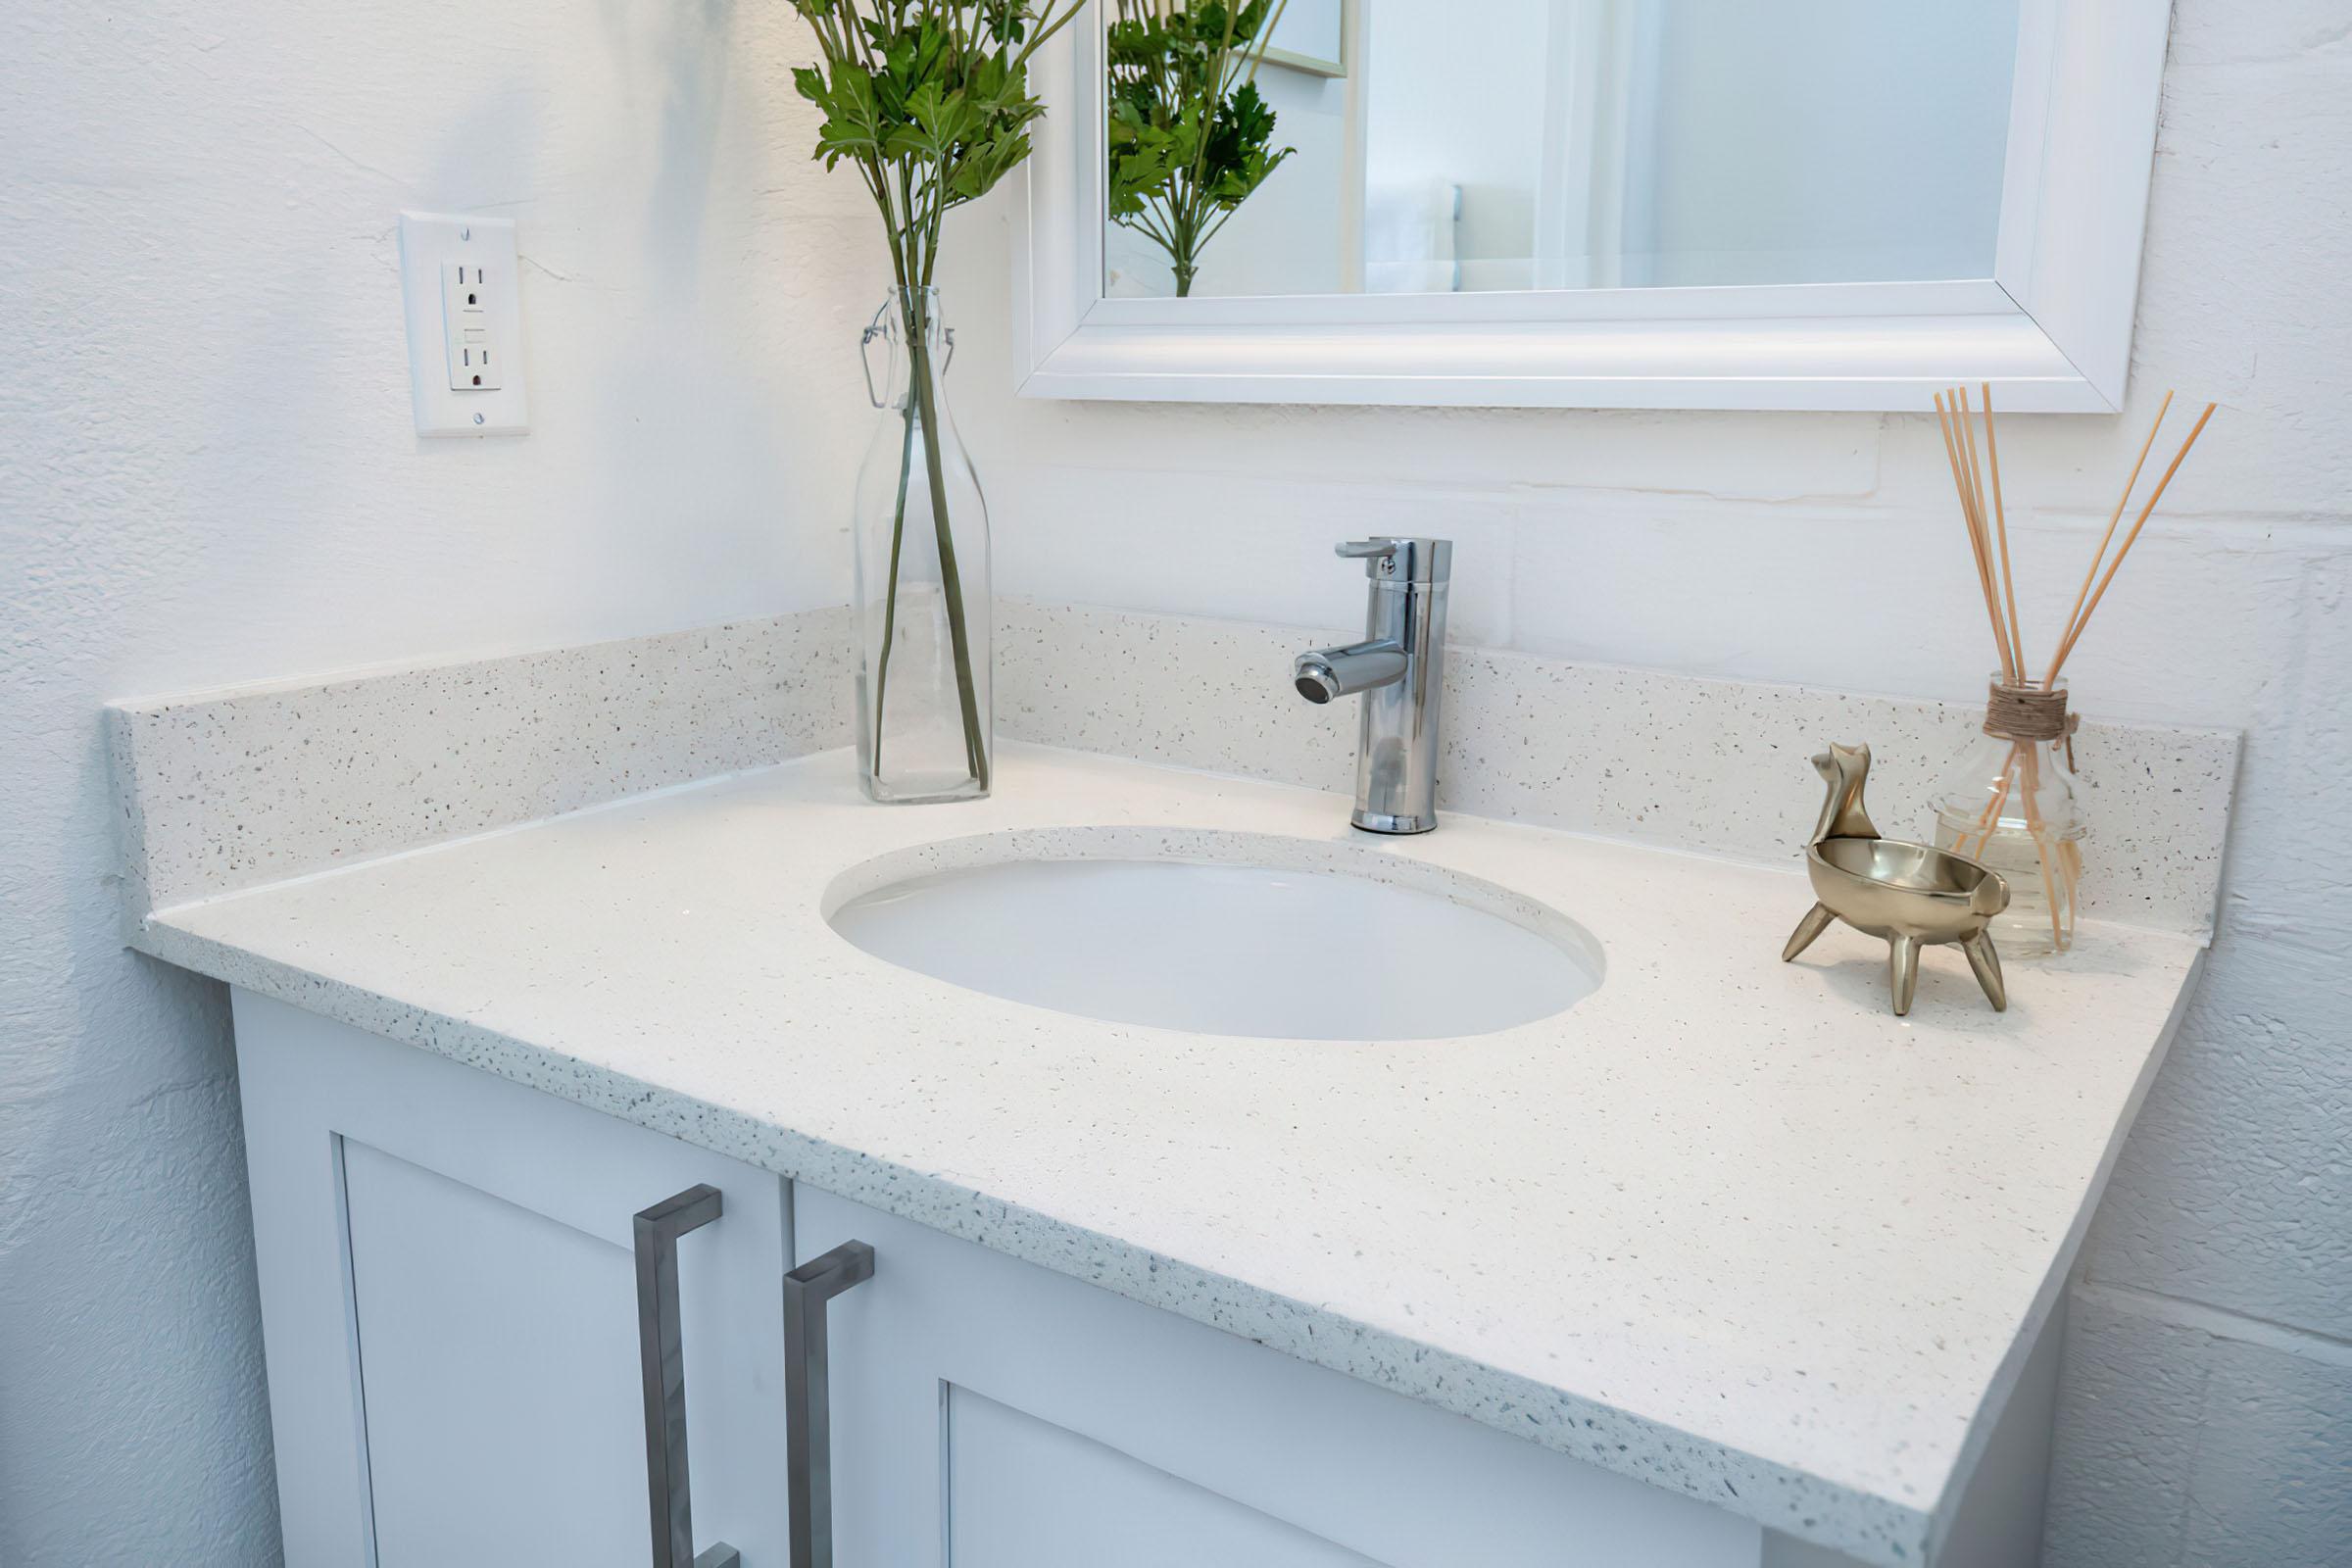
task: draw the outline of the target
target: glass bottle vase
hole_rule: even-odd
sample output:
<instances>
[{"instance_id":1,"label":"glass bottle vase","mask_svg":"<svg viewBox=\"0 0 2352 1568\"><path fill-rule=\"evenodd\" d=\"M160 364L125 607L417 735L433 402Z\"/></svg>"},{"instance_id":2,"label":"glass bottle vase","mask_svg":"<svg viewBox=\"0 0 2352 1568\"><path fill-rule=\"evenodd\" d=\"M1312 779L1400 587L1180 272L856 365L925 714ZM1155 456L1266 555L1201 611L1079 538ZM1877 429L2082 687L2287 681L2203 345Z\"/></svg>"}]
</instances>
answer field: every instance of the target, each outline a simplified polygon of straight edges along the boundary
<instances>
[{"instance_id":1,"label":"glass bottle vase","mask_svg":"<svg viewBox=\"0 0 2352 1568\"><path fill-rule=\"evenodd\" d=\"M861 787L874 802L909 804L985 798L993 772L989 526L985 499L949 409L944 382L955 339L941 319L935 288L894 289L860 340L870 397L878 413L857 483L853 528L854 607L857 642L857 752Z\"/></svg>"},{"instance_id":2,"label":"glass bottle vase","mask_svg":"<svg viewBox=\"0 0 2352 1568\"><path fill-rule=\"evenodd\" d=\"M2080 786L2073 764L2067 687L2063 678L2046 691L2038 682L2011 683L1996 674L1990 680L1984 723L1947 769L1933 797L1936 847L1965 856L2001 874L2010 888L2009 907L1988 926L1996 948L2003 956L2034 956L2066 952L2072 945L2082 870Z\"/></svg>"}]
</instances>

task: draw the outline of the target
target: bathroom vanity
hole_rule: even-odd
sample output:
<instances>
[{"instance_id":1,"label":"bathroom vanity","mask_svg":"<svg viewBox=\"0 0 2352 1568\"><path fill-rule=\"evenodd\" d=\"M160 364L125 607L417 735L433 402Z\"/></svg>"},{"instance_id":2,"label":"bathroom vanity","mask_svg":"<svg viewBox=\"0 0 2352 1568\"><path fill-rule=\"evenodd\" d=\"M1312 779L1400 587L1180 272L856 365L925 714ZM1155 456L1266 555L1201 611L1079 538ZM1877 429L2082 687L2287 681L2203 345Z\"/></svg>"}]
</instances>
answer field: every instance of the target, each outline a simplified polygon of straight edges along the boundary
<instances>
[{"instance_id":1,"label":"bathroom vanity","mask_svg":"<svg viewBox=\"0 0 2352 1568\"><path fill-rule=\"evenodd\" d=\"M662 1495L681 1530L677 1568L732 1547L744 1563L955 1564L1032 1568L1245 1563L1269 1568L1482 1563L1650 1563L1731 1568L1814 1558L1769 1553L1756 1524L1063 1273L256 995L239 991L236 1012L288 1561L416 1563L644 1564L648 1455L639 1412L642 1316L631 1287L632 1208L652 1193L716 1191L724 1210L675 1245L688 1464L668 1463ZM829 1437L831 1558L790 1556L789 1352L778 1310L784 1269L847 1244L871 1248L873 1275L827 1304L827 1398L808 1411Z\"/></svg>"},{"instance_id":2,"label":"bathroom vanity","mask_svg":"<svg viewBox=\"0 0 2352 1568\"><path fill-rule=\"evenodd\" d=\"M2011 1013L1991 1013L1957 958L1931 954L1910 1020L1885 1011L1883 947L1838 930L1790 966L1777 947L1808 896L1795 873L1449 811L1440 832L1391 839L1349 830L1345 793L1009 744L994 800L933 810L869 807L837 752L728 774L729 704L706 686L691 720L614 683L690 655L594 654L574 690L561 656L117 710L135 946L232 984L288 1561L644 1563L715 1563L881 1565L1386 1564L1955 1565L2032 1560L2066 1284L2090 1210L2203 952L2194 934L2093 922L2080 959L2016 976ZM1147 1011L1106 1020L1051 965L977 990L890 962L832 923L936 872L1068 865L1231 872L1244 907L1300 887L1324 899L1281 959L1343 978L1374 949L1380 900L1405 898L1551 952L1567 991L1481 1018L1438 1008L1392 1033L1257 1013L1239 954L1188 975L1186 952L1239 917L1163 924L1133 964ZM469 772L382 783L456 689L487 711L525 688L579 744L474 752ZM488 774L523 818L507 828L340 864L334 834L414 834L415 795L447 817L481 808ZM596 753L619 729L687 723L702 782L648 794L651 752ZM547 759L596 756L622 785L601 808L549 817ZM726 653L771 711L798 633ZM1489 733L1473 653L1452 712L1465 750ZM248 748L243 726L291 723L320 750ZM1040 718L1054 704L1014 666L1007 708ZM1220 655L1186 645L1212 693ZM1266 711L1312 713L1277 686Z\"/></svg>"}]
</instances>

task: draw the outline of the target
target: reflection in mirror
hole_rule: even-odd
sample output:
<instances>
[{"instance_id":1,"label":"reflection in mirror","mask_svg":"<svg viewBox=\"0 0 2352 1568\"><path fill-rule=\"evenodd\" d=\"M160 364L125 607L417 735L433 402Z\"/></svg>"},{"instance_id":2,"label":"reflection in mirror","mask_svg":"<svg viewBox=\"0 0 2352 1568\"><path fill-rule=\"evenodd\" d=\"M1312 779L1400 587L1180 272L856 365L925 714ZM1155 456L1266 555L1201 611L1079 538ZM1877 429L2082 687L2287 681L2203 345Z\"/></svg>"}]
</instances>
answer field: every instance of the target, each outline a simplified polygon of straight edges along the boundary
<instances>
[{"instance_id":1,"label":"reflection in mirror","mask_svg":"<svg viewBox=\"0 0 2352 1568\"><path fill-rule=\"evenodd\" d=\"M1116 0L1109 6L1111 213L1105 231L1105 293L1112 297L1293 295L1938 280L1991 276L2000 216L2020 0L1931 6L1868 0L1265 0L1229 9L1213 0Z\"/></svg>"},{"instance_id":2,"label":"reflection in mirror","mask_svg":"<svg viewBox=\"0 0 2352 1568\"><path fill-rule=\"evenodd\" d=\"M1288 8L1279 0L1187 5L1168 0L1116 0L1107 28L1107 208L1110 221L1164 253L1175 295L1189 296L1207 246L1296 149L1272 145L1276 117L1255 82L1276 27Z\"/></svg>"}]
</instances>

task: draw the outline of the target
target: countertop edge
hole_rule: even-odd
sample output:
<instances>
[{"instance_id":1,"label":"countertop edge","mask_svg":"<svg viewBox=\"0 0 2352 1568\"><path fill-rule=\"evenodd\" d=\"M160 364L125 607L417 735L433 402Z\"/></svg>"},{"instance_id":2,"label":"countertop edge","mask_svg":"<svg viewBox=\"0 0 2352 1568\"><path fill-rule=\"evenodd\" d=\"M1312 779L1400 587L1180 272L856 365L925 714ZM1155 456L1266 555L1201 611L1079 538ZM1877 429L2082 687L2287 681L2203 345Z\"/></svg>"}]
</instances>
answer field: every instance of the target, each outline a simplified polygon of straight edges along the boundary
<instances>
[{"instance_id":1,"label":"countertop edge","mask_svg":"<svg viewBox=\"0 0 2352 1568\"><path fill-rule=\"evenodd\" d=\"M128 946L162 960L444 1057L928 1227L1464 1417L1607 1471L1686 1495L1777 1531L1850 1554L1875 1568L1918 1568L1942 1534L1973 1465L1965 1454L1943 1495L1925 1509L1762 1459L1675 1428L1151 1250L919 1170L805 1135L504 1033L177 928L168 907L131 924ZM1523 1414L1524 1426L1492 1419L1497 1411ZM1685 1466L1659 1465L1659 1454L1685 1456ZM1638 1446L1643 1463L1620 1457Z\"/></svg>"},{"instance_id":2,"label":"countertop edge","mask_svg":"<svg viewBox=\"0 0 2352 1568\"><path fill-rule=\"evenodd\" d=\"M2050 1270L1984 1397L1956 1459L1944 1493L1931 1511L1930 1558L1939 1553L1986 1447L2032 1354L2061 1301L2073 1288L2093 1220L2130 1132L2180 1030L2211 953L2210 939L2193 942L2190 959L2165 1022L2140 1070L2071 1227L2059 1244Z\"/></svg>"}]
</instances>

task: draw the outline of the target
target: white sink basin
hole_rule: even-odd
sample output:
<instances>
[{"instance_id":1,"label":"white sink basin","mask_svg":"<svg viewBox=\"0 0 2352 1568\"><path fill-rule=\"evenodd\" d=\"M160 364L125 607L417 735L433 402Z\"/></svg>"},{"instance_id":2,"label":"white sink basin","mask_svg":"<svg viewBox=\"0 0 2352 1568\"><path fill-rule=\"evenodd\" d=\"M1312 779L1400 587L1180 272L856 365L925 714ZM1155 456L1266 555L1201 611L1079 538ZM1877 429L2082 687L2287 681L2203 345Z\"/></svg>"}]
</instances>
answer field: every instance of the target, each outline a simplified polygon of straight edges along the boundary
<instances>
[{"instance_id":1,"label":"white sink basin","mask_svg":"<svg viewBox=\"0 0 2352 1568\"><path fill-rule=\"evenodd\" d=\"M1368 850L1280 839L1102 830L1104 855L1045 859L1022 854L1021 834L956 842L904 866L873 864L828 916L834 929L856 946L890 962L990 996L1097 1019L1226 1036L1359 1041L1440 1039L1490 1033L1557 1014L1598 987L1602 965L1596 944L1565 917L1487 882ZM1163 858L1175 838L1194 854ZM1067 855L1068 834L1052 847Z\"/></svg>"}]
</instances>

